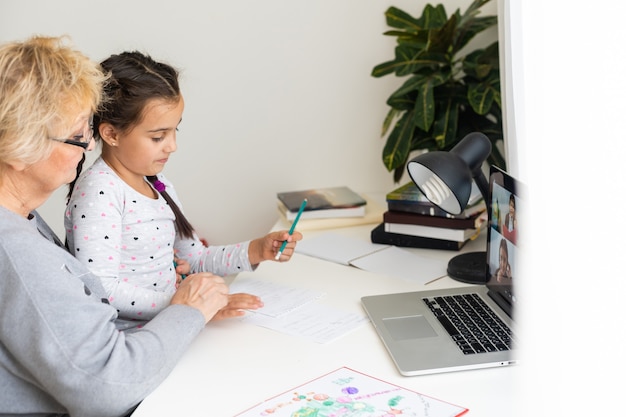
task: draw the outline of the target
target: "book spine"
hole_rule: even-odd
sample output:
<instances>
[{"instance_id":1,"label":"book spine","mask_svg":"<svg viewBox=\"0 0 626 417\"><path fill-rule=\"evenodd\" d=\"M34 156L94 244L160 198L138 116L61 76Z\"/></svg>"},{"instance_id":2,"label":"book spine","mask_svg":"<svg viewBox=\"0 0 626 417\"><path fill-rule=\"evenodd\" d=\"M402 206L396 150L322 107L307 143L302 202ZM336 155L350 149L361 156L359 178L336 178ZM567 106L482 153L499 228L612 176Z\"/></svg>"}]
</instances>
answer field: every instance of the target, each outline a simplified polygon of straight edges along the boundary
<instances>
[{"instance_id":1,"label":"book spine","mask_svg":"<svg viewBox=\"0 0 626 417\"><path fill-rule=\"evenodd\" d=\"M418 203L412 202L401 201L387 200L387 204L388 210L395 211L412 213L433 216L448 217L451 216L444 211L431 204Z\"/></svg>"},{"instance_id":2,"label":"book spine","mask_svg":"<svg viewBox=\"0 0 626 417\"><path fill-rule=\"evenodd\" d=\"M419 225L456 229L468 229L476 227L477 216L476 215L467 219L457 219L435 216L422 215L413 213L390 211L388 211L383 214L383 221L387 223L395 223Z\"/></svg>"},{"instance_id":3,"label":"book spine","mask_svg":"<svg viewBox=\"0 0 626 417\"><path fill-rule=\"evenodd\" d=\"M428 238L417 236L399 234L386 232L384 229L384 223L382 223L372 230L371 235L371 241L374 243L387 244L402 247L424 248L457 251L461 249L466 242L461 242L438 239Z\"/></svg>"}]
</instances>

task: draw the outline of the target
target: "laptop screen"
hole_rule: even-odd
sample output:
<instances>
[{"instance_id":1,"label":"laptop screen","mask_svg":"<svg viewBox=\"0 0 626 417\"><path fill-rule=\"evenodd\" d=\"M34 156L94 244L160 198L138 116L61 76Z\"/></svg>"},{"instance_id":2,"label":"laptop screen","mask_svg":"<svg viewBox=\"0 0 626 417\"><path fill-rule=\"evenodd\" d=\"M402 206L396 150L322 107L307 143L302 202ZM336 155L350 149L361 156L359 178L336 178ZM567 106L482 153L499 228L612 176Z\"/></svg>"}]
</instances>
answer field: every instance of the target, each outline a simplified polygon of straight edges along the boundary
<instances>
[{"instance_id":1,"label":"laptop screen","mask_svg":"<svg viewBox=\"0 0 626 417\"><path fill-rule=\"evenodd\" d=\"M520 235L518 221L524 209L524 195L521 184L505 172L493 165L490 169L489 190L490 201L488 217L489 225L487 236L487 285L493 298L510 316L517 300L515 296L513 286L519 276L520 256L519 243Z\"/></svg>"}]
</instances>

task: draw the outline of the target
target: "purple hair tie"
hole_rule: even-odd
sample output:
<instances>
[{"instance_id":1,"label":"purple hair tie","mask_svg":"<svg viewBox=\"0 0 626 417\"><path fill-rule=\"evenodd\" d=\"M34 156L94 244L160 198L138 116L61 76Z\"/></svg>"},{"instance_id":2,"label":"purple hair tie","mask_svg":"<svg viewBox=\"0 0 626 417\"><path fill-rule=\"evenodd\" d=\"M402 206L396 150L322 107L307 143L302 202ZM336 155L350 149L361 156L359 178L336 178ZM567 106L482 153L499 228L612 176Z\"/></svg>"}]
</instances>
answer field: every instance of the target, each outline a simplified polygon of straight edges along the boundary
<instances>
[{"instance_id":1,"label":"purple hair tie","mask_svg":"<svg viewBox=\"0 0 626 417\"><path fill-rule=\"evenodd\" d=\"M164 192L166 188L165 184L162 182L158 180L154 180L153 184L155 188L158 192Z\"/></svg>"}]
</instances>

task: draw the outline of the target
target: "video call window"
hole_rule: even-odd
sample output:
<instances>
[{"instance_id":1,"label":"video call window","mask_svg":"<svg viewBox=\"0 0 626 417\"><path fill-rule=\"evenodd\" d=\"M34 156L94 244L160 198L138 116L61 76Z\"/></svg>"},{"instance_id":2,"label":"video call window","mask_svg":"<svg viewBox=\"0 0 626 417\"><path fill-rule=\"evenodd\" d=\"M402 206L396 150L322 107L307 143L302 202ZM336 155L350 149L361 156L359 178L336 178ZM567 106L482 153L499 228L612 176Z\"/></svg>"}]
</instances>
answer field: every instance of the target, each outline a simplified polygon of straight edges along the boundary
<instances>
[{"instance_id":1,"label":"video call window","mask_svg":"<svg viewBox=\"0 0 626 417\"><path fill-rule=\"evenodd\" d=\"M490 251L488 261L491 278L491 283L510 284L515 275L516 269L516 256L518 237L517 233L518 229L517 224L519 198L495 182L492 189L491 215L490 224L491 229L490 238Z\"/></svg>"}]
</instances>

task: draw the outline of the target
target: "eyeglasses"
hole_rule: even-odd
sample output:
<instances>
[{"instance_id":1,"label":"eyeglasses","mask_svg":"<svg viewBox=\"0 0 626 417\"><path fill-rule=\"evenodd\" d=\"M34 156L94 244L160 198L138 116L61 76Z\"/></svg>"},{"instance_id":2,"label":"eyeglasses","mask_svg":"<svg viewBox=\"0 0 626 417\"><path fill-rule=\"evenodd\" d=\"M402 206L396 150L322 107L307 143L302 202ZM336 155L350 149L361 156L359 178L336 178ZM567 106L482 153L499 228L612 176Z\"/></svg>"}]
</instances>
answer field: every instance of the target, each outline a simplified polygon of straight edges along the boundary
<instances>
[{"instance_id":1,"label":"eyeglasses","mask_svg":"<svg viewBox=\"0 0 626 417\"><path fill-rule=\"evenodd\" d=\"M94 136L93 133L93 118L91 118L81 134L77 135L70 139L49 138L52 140L76 146L83 148L85 150L88 148Z\"/></svg>"}]
</instances>

